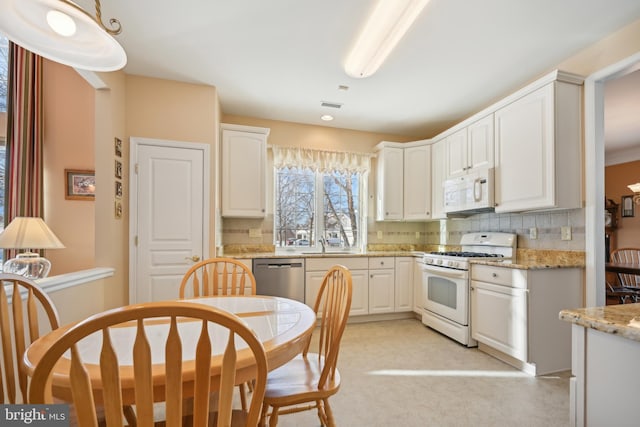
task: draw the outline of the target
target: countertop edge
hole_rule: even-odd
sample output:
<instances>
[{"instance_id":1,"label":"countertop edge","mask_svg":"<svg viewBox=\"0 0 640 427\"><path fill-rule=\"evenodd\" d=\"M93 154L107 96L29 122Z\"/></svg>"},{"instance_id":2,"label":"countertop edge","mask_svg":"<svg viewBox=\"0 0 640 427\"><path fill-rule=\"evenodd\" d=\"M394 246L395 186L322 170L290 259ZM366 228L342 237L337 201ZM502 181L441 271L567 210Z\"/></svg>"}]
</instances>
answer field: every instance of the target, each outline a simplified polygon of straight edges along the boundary
<instances>
[{"instance_id":1,"label":"countertop edge","mask_svg":"<svg viewBox=\"0 0 640 427\"><path fill-rule=\"evenodd\" d=\"M559 319L565 321L587 328L592 329L609 334L640 342L640 327L630 326L630 321L636 318L640 319L640 304L625 304L600 307L561 310L559 314Z\"/></svg>"}]
</instances>

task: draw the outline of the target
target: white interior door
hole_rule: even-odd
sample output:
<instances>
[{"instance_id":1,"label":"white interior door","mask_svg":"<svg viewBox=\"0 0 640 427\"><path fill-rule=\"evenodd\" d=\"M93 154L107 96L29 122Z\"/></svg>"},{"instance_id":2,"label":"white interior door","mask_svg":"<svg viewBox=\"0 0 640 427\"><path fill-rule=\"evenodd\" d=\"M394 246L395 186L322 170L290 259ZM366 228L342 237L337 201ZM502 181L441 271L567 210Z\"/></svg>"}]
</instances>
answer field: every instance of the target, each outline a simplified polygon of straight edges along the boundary
<instances>
[{"instance_id":1,"label":"white interior door","mask_svg":"<svg viewBox=\"0 0 640 427\"><path fill-rule=\"evenodd\" d=\"M132 241L130 260L130 303L135 303L173 299L178 297L179 284L184 274L194 261L208 256L209 236L209 145L137 138L131 138L131 215L130 232Z\"/></svg>"}]
</instances>

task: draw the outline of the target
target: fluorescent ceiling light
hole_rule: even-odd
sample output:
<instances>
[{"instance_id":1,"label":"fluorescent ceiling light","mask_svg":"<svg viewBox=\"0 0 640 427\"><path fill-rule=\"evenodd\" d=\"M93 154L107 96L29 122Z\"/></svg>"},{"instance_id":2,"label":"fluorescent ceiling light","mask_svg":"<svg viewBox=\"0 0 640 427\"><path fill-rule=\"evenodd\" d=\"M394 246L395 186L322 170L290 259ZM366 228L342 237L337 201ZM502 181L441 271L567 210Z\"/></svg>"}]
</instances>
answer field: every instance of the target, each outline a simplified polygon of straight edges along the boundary
<instances>
[{"instance_id":1,"label":"fluorescent ceiling light","mask_svg":"<svg viewBox=\"0 0 640 427\"><path fill-rule=\"evenodd\" d=\"M364 78L374 74L410 27L426 5L429 0L379 0L373 12L366 23L364 28L345 62L345 71L349 76L357 78Z\"/></svg>"},{"instance_id":2,"label":"fluorescent ceiling light","mask_svg":"<svg viewBox=\"0 0 640 427\"><path fill-rule=\"evenodd\" d=\"M102 23L100 1L96 0L96 14L95 18L73 2L69 0L1 0L0 5L0 32L4 33L9 40L45 58L76 68L94 71L113 71L123 68L127 61L126 53L122 47L112 36L120 33L121 27L118 20L113 18L108 21L113 28L108 28Z\"/></svg>"}]
</instances>

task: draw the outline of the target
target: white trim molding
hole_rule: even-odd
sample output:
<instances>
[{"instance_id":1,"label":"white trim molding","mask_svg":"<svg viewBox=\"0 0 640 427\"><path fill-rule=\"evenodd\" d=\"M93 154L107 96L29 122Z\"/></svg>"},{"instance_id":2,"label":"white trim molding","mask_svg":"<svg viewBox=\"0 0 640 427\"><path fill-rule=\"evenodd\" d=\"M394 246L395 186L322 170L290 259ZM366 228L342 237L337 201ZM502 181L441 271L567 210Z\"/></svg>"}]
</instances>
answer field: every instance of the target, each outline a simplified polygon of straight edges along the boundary
<instances>
[{"instance_id":1,"label":"white trim molding","mask_svg":"<svg viewBox=\"0 0 640 427\"><path fill-rule=\"evenodd\" d=\"M35 280L35 281L47 294L60 290L77 286L102 279L114 276L115 268L100 267L84 270L53 276Z\"/></svg>"}]
</instances>

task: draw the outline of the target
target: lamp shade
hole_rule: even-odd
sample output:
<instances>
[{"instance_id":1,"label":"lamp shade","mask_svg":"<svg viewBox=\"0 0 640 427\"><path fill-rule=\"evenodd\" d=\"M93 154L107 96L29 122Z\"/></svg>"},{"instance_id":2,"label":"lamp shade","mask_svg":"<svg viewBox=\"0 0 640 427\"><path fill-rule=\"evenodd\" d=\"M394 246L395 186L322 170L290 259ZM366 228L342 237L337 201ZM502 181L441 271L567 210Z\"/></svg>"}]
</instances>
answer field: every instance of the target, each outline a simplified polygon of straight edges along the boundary
<instances>
[{"instance_id":1,"label":"lamp shade","mask_svg":"<svg viewBox=\"0 0 640 427\"><path fill-rule=\"evenodd\" d=\"M126 53L120 44L89 14L70 0L0 0L0 32L4 33L11 41L45 58L73 67L94 71L113 71L123 68L127 61Z\"/></svg>"},{"instance_id":2,"label":"lamp shade","mask_svg":"<svg viewBox=\"0 0 640 427\"><path fill-rule=\"evenodd\" d=\"M60 249L65 247L62 243L40 217L15 217L7 227L0 235L0 248L13 249Z\"/></svg>"}]
</instances>

